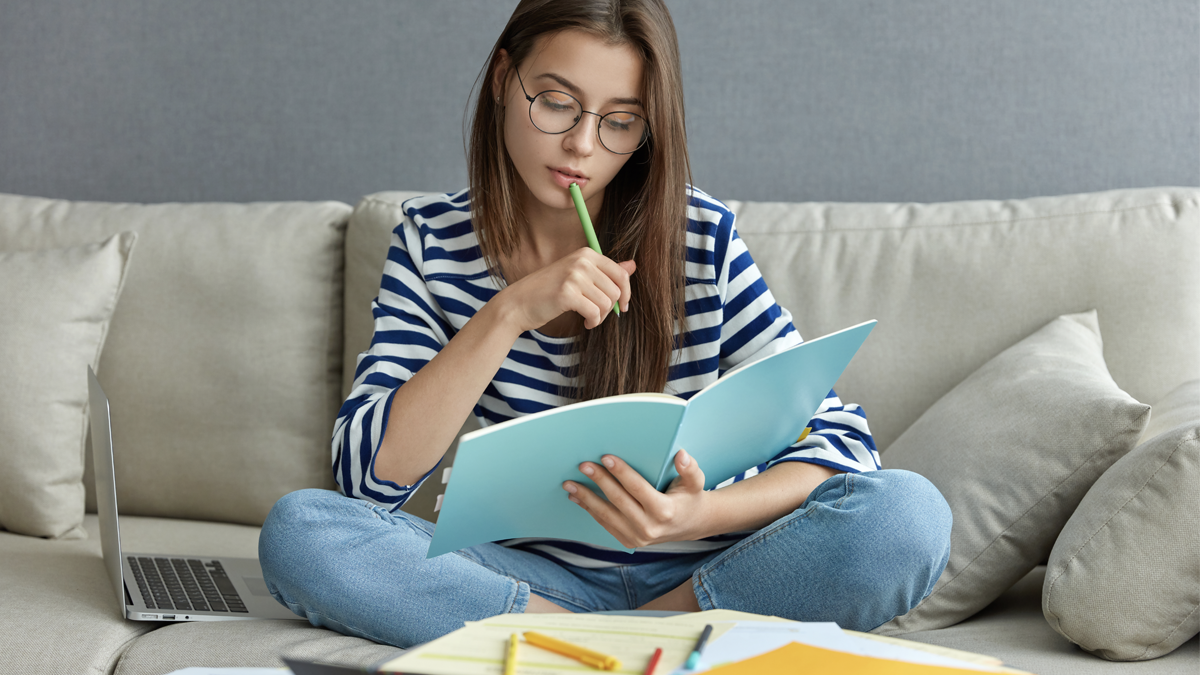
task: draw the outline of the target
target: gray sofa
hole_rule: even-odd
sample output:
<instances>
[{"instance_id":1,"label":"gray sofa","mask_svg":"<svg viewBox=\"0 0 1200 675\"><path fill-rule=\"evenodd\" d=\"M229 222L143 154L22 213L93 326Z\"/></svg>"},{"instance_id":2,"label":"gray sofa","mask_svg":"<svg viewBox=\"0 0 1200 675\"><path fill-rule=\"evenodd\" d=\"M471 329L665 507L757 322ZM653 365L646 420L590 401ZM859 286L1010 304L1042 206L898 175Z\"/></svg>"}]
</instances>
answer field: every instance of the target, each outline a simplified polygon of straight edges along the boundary
<instances>
[{"instance_id":1,"label":"gray sofa","mask_svg":"<svg viewBox=\"0 0 1200 675\"><path fill-rule=\"evenodd\" d=\"M1137 606L1107 623L1178 626L1173 634L1144 637L1157 643L1186 638L1162 658L1116 663L1086 652L1058 631L1085 642L1090 628L1073 628L1045 593L1077 583L1084 598L1128 591L1146 601L1161 597L1163 578L1184 588L1164 611L1198 602L1196 513L1184 517L1185 530L1127 585L1101 586L1104 571L1071 568L1088 550L1051 550L1064 531L1089 527L1079 509L1125 485L1119 458L1152 441L1143 434L1175 431L1184 457L1195 457L1196 400L1187 383L1200 377L1200 188L1156 188L1030 199L929 204L738 203L738 227L779 303L791 310L802 336L813 337L874 317L880 324L837 386L843 398L863 405L888 468L890 445L937 445L915 434L938 434L936 418L996 360L1065 314L1079 326L1094 309L1113 393L1134 421L1101 440L1089 433L1042 435L1043 446L966 441L929 465L972 466L972 454L1004 452L1010 469L933 480L954 497L956 549L997 560L985 578L958 585L958 608L895 621L880 632L998 657L1014 668L1040 673L1196 673L1200 663L1197 638L1186 618ZM0 195L0 269L32 251L73 250L130 230L137 233L136 245L125 245L115 295L77 366L78 380L62 383L53 412L82 425L86 363L95 366L111 400L122 525L126 548L255 556L258 526L278 496L305 487L332 488L329 439L332 422L372 329L370 308L401 202L416 193L386 192L367 196L358 203L110 204ZM80 464L73 475L87 487L88 516L56 539L0 531L0 671L156 675L187 666L275 666L280 655L361 664L377 663L397 650L296 622L138 623L121 620L102 564L89 467L83 467L83 435L71 426L68 447L48 450ZM1197 491L1193 472L1181 491L1165 493L1168 508L1192 509ZM430 480L406 508L433 518L430 505L442 486ZM1037 417L1049 406L1006 400L993 403L1000 413ZM1137 410L1171 400L1168 430ZM1131 551L1120 541L1090 555L1111 562ZM1028 465L1041 474L1067 472L1039 492ZM1078 465L1055 466L1056 456L1087 450ZM1149 515L1138 521L1145 537L1166 526ZM0 359L25 363L44 355L10 353ZM969 565L952 562L948 572L967 580ZM978 503L955 500L968 482ZM1175 470L1168 468L1138 480L1145 486ZM1109 441L1105 458L1086 448ZM0 446L0 462L17 452ZM1082 623L1098 618L1074 609ZM987 508L992 521L975 522Z\"/></svg>"}]
</instances>

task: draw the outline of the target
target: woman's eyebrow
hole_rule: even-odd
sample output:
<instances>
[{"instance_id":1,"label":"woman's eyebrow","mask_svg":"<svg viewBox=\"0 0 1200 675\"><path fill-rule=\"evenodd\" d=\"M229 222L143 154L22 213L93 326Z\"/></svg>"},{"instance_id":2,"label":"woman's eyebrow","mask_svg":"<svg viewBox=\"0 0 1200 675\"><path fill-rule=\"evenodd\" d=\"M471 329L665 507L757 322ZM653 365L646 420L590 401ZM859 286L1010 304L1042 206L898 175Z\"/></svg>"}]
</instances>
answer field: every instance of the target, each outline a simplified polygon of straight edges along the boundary
<instances>
[{"instance_id":1,"label":"woman's eyebrow","mask_svg":"<svg viewBox=\"0 0 1200 675\"><path fill-rule=\"evenodd\" d=\"M555 73L545 73L536 77L550 79L556 82L570 93L578 97L583 95L582 90L565 78ZM643 106L641 100L635 97L618 97L609 99L608 104L619 104Z\"/></svg>"}]
</instances>

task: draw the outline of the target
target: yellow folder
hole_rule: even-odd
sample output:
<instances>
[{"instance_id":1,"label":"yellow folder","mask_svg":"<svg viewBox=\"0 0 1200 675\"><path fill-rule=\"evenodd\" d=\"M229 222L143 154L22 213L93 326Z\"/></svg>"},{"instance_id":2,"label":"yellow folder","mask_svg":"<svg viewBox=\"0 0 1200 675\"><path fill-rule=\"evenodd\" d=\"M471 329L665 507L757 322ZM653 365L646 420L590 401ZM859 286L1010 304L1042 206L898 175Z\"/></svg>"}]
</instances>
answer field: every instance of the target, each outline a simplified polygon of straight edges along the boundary
<instances>
[{"instance_id":1,"label":"yellow folder","mask_svg":"<svg viewBox=\"0 0 1200 675\"><path fill-rule=\"evenodd\" d=\"M839 675L980 675L981 671L919 664L863 656L792 642L776 650L745 660L717 667L707 671L709 675L808 675L815 673L835 673Z\"/></svg>"}]
</instances>

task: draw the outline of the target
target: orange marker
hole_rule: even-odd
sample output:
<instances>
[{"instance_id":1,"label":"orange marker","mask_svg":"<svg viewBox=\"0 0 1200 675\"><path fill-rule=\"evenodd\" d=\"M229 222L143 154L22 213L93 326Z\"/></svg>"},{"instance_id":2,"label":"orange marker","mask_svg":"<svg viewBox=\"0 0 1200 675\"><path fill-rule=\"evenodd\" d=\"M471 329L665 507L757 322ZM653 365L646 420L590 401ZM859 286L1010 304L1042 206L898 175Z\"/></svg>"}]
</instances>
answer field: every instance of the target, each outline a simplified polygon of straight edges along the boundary
<instances>
[{"instance_id":1,"label":"orange marker","mask_svg":"<svg viewBox=\"0 0 1200 675\"><path fill-rule=\"evenodd\" d=\"M610 671L620 669L622 663L616 658L536 632L530 631L522 633L527 643L577 660L593 668Z\"/></svg>"}]
</instances>

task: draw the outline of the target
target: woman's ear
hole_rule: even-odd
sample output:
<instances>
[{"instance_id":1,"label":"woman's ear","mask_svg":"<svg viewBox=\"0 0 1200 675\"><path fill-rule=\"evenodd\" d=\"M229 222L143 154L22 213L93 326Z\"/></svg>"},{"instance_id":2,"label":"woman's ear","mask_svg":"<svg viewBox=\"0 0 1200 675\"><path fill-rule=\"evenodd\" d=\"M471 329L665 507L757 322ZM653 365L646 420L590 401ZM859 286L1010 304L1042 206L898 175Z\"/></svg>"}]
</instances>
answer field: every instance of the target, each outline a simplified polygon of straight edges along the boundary
<instances>
[{"instance_id":1,"label":"woman's ear","mask_svg":"<svg viewBox=\"0 0 1200 675\"><path fill-rule=\"evenodd\" d=\"M492 97L498 97L502 102L506 97L506 92L508 75L510 67L510 59L506 50L502 48L498 50L492 75Z\"/></svg>"}]
</instances>

